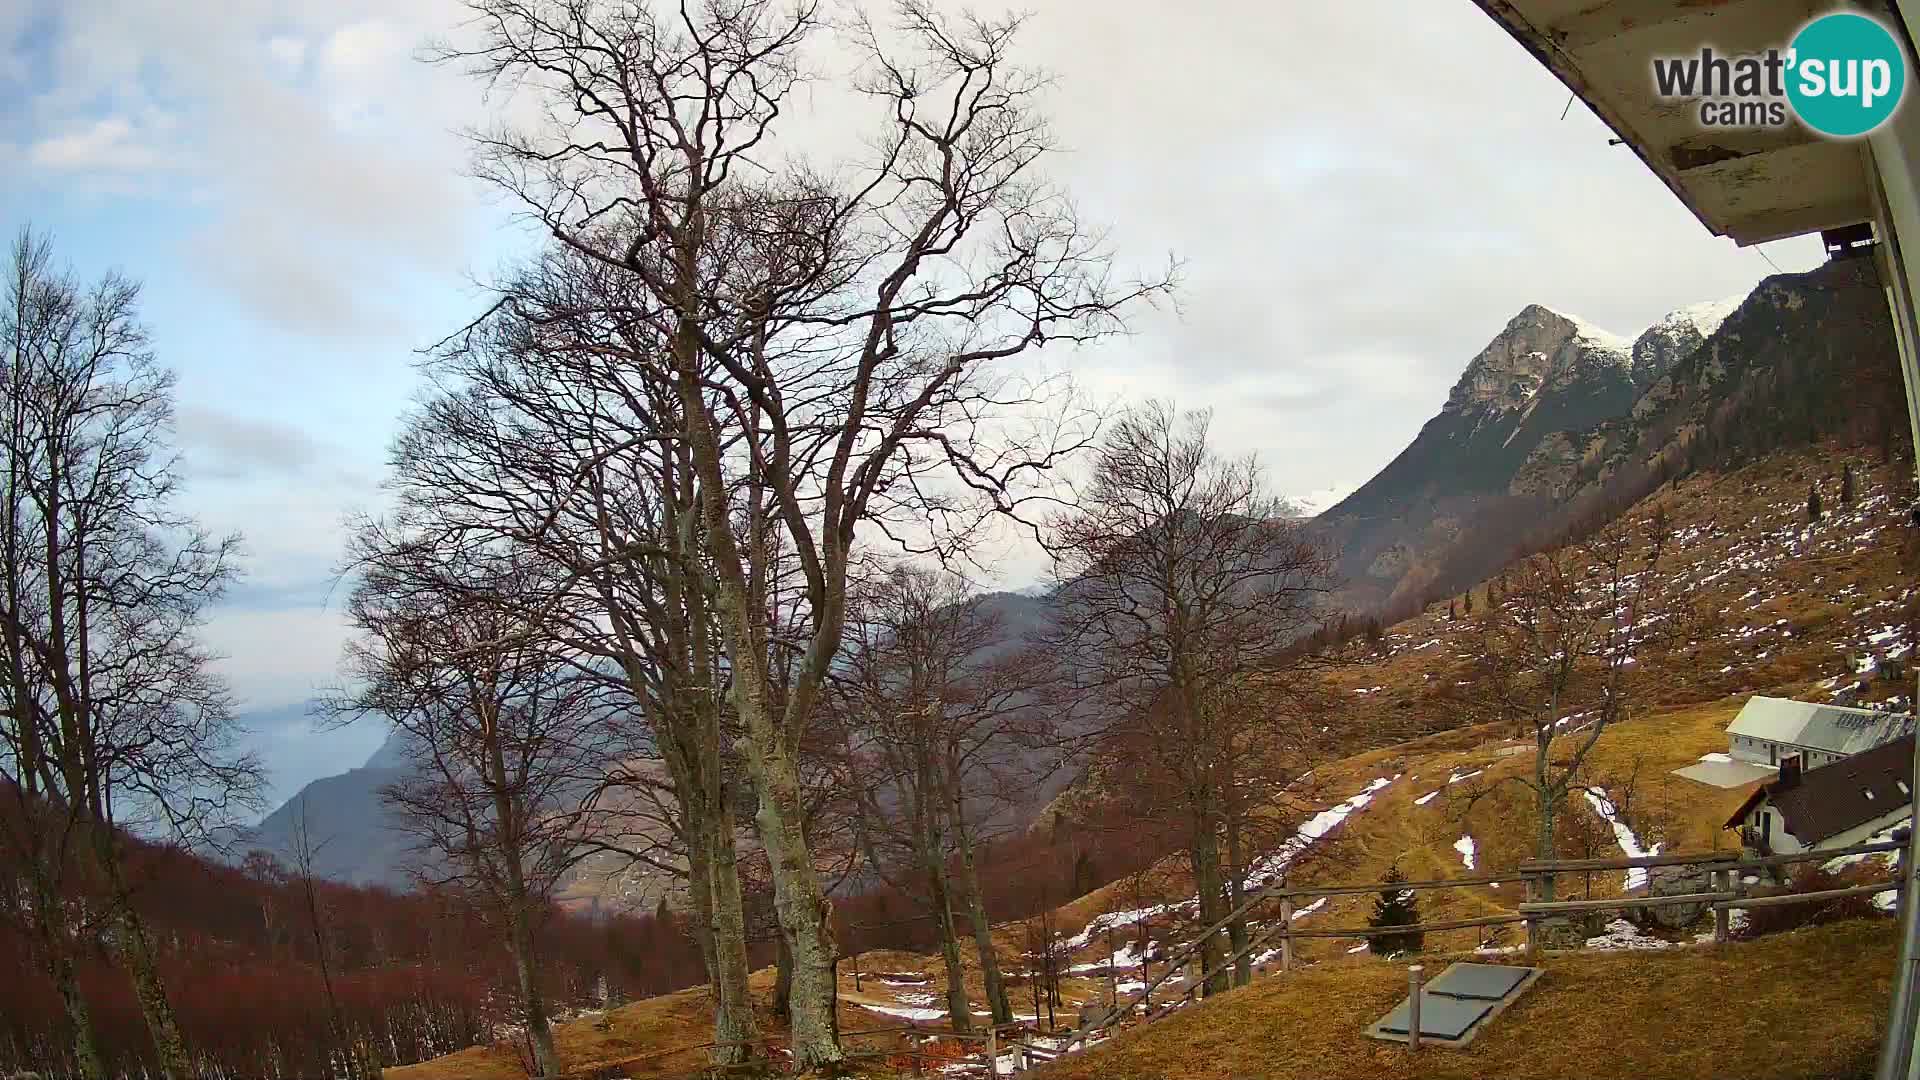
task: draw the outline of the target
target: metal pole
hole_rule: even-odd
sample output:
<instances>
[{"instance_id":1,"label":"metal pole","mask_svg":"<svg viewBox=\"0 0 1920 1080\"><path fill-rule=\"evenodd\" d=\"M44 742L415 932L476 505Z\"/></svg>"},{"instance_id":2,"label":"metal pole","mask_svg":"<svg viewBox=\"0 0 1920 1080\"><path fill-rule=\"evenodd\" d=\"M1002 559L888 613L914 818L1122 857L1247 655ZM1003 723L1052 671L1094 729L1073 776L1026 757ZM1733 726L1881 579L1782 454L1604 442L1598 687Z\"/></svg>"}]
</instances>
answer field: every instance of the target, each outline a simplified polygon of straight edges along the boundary
<instances>
[{"instance_id":1,"label":"metal pole","mask_svg":"<svg viewBox=\"0 0 1920 1080\"><path fill-rule=\"evenodd\" d=\"M1920 1018L1920 997L1915 994L1916 981L1920 981L1920 904L1920 878L1915 877L1916 863L1920 863L1920 830L1909 826L1905 856L1901 862L1902 888L1900 902L1902 945L1887 1025L1874 1080L1907 1080L1911 1072L1915 1027ZM1920 753L1916 753L1910 789L1920 792Z\"/></svg>"},{"instance_id":2,"label":"metal pole","mask_svg":"<svg viewBox=\"0 0 1920 1080\"><path fill-rule=\"evenodd\" d=\"M1411 1051L1419 1051L1421 1038L1421 993L1423 970L1423 965L1409 965L1408 1032L1408 1044Z\"/></svg>"},{"instance_id":3,"label":"metal pole","mask_svg":"<svg viewBox=\"0 0 1920 1080\"><path fill-rule=\"evenodd\" d=\"M1920 332L1905 244L1914 237L1900 237L1888 199L1890 187L1911 203L1917 182L1907 157L1908 130L1888 125L1869 144L1868 193L1874 216L1903 382L1914 446L1920 451L1920 343L1914 339ZM1886 1029L1875 1075L1876 1080L1903 1080L1911 1075L1917 1007L1915 985L1920 979L1920 892L1920 829L1909 826L1907 853L1901 867L1902 888L1900 906L1902 944ZM1920 799L1920 738L1916 739L1910 790ZM1920 697L1914 703L1916 715L1920 717Z\"/></svg>"}]
</instances>

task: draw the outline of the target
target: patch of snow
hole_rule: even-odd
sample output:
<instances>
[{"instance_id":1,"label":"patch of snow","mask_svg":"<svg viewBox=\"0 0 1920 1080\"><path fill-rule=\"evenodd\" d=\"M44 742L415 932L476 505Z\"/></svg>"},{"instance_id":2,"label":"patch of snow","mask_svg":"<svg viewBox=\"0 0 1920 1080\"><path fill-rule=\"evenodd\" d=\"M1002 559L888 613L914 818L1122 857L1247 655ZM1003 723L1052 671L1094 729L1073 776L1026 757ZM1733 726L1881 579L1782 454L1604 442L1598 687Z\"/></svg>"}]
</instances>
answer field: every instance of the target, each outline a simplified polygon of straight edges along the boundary
<instances>
[{"instance_id":1,"label":"patch of snow","mask_svg":"<svg viewBox=\"0 0 1920 1080\"><path fill-rule=\"evenodd\" d=\"M1606 934L1586 939L1583 947L1596 950L1656 950L1676 947L1674 943L1645 934L1630 921L1623 918L1613 920L1606 925Z\"/></svg>"},{"instance_id":2,"label":"patch of snow","mask_svg":"<svg viewBox=\"0 0 1920 1080\"><path fill-rule=\"evenodd\" d=\"M1361 792L1340 803L1317 814L1301 826L1294 836L1283 842L1275 852L1257 862L1248 872L1244 886L1251 888L1265 885L1282 874L1294 859L1357 811L1371 803L1379 791L1399 778L1398 774L1392 777L1375 779Z\"/></svg>"},{"instance_id":3,"label":"patch of snow","mask_svg":"<svg viewBox=\"0 0 1920 1080\"><path fill-rule=\"evenodd\" d=\"M1702 762L1721 763L1730 763L1734 760L1730 754L1718 752L1711 752L1700 756L1698 760Z\"/></svg>"},{"instance_id":4,"label":"patch of snow","mask_svg":"<svg viewBox=\"0 0 1920 1080\"><path fill-rule=\"evenodd\" d=\"M886 1006L862 1002L857 1006L868 1011L918 1022L945 1019L948 1015L947 1010L899 1006Z\"/></svg>"},{"instance_id":5,"label":"patch of snow","mask_svg":"<svg viewBox=\"0 0 1920 1080\"><path fill-rule=\"evenodd\" d=\"M1441 790L1437 789L1429 793L1414 800L1414 805L1425 805L1441 794Z\"/></svg>"},{"instance_id":6,"label":"patch of snow","mask_svg":"<svg viewBox=\"0 0 1920 1080\"><path fill-rule=\"evenodd\" d=\"M1453 848L1461 855L1465 868L1470 871L1476 869L1476 843L1470 835L1464 835L1454 843Z\"/></svg>"},{"instance_id":7,"label":"patch of snow","mask_svg":"<svg viewBox=\"0 0 1920 1080\"><path fill-rule=\"evenodd\" d=\"M1636 858L1659 855L1661 845L1656 844L1650 849L1642 849L1630 827L1620 821L1615 807L1599 788L1587 788L1584 793L1594 811L1612 827L1618 844L1627 857ZM1648 875L1646 868L1631 868L1626 873L1626 887L1629 892L1646 886Z\"/></svg>"},{"instance_id":8,"label":"patch of snow","mask_svg":"<svg viewBox=\"0 0 1920 1080\"><path fill-rule=\"evenodd\" d=\"M1878 855L1860 854L1838 857L1823 864L1823 869L1830 873L1837 873L1858 865L1870 858L1879 858L1889 870L1898 864L1899 851L1888 851ZM1893 828L1889 828L1862 841L1859 843L1882 843L1893 840Z\"/></svg>"},{"instance_id":9,"label":"patch of snow","mask_svg":"<svg viewBox=\"0 0 1920 1080\"><path fill-rule=\"evenodd\" d=\"M1364 942L1346 950L1347 954L1353 954L1365 951L1369 948L1369 943ZM1424 1031L1424 1024L1422 1026Z\"/></svg>"}]
</instances>

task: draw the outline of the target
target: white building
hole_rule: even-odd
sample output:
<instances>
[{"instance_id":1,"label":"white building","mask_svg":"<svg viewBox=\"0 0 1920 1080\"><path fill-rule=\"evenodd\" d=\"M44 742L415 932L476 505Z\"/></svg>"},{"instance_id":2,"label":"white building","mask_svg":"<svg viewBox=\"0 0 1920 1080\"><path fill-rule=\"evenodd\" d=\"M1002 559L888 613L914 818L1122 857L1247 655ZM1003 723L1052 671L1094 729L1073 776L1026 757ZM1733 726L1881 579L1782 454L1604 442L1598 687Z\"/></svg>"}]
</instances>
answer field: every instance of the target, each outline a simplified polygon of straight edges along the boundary
<instances>
[{"instance_id":1,"label":"white building","mask_svg":"<svg viewBox=\"0 0 1920 1080\"><path fill-rule=\"evenodd\" d=\"M1777 768L1786 757L1800 756L1803 769L1815 769L1870 750L1913 732L1912 714L1897 714L1762 696L1752 697L1728 728L1730 755L1737 760Z\"/></svg>"},{"instance_id":2,"label":"white building","mask_svg":"<svg viewBox=\"0 0 1920 1080\"><path fill-rule=\"evenodd\" d=\"M1758 788L1724 825L1739 830L1743 848L1777 855L1855 845L1906 821L1911 816L1912 798L1908 780L1912 762L1914 738L1910 735L1838 762L1802 771L1795 756L1783 759L1779 778Z\"/></svg>"}]
</instances>

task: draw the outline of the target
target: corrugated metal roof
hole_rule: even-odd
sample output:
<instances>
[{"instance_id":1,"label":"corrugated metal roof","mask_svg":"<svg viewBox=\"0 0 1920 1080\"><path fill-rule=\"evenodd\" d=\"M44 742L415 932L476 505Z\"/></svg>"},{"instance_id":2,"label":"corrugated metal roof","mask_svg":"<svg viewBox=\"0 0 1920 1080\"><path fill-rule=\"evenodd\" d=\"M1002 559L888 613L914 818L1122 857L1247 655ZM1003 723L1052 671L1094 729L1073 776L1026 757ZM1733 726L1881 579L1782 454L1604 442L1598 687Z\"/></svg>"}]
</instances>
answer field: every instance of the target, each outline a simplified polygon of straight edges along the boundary
<instances>
[{"instance_id":1,"label":"corrugated metal roof","mask_svg":"<svg viewBox=\"0 0 1920 1080\"><path fill-rule=\"evenodd\" d=\"M1913 731L1912 714L1892 714L1876 711L1762 696L1753 696L1726 730L1731 734L1847 755L1863 752Z\"/></svg>"}]
</instances>

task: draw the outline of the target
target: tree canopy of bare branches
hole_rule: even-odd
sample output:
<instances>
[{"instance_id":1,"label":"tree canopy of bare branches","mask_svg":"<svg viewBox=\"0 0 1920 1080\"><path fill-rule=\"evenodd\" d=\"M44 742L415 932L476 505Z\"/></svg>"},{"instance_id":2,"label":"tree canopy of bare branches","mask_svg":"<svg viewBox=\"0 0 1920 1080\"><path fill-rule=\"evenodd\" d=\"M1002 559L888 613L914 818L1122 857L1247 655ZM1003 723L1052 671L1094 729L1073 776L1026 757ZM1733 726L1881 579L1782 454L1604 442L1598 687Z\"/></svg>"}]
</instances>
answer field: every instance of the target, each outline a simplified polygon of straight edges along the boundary
<instances>
[{"instance_id":1,"label":"tree canopy of bare branches","mask_svg":"<svg viewBox=\"0 0 1920 1080\"><path fill-rule=\"evenodd\" d=\"M1614 723L1627 717L1642 686L1641 661L1695 639L1702 616L1689 605L1679 584L1661 573L1670 527L1658 512L1644 527L1623 518L1606 524L1582 541L1523 560L1507 571L1499 602L1485 606L1474 617L1476 659L1468 689L1469 706L1476 720L1506 725L1534 744L1531 770L1502 777L1529 790L1536 811L1536 858L1555 858L1558 818L1600 736ZM1465 797L1471 802L1492 788L1475 786Z\"/></svg>"},{"instance_id":2,"label":"tree canopy of bare branches","mask_svg":"<svg viewBox=\"0 0 1920 1080\"><path fill-rule=\"evenodd\" d=\"M196 635L205 606L217 599L234 575L237 538L212 538L172 505L179 483L170 446L174 376L156 362L139 315L139 284L115 273L88 287L54 267L51 242L24 230L13 245L0 332L5 342L0 371L0 458L5 466L0 505L0 643L5 655L0 687L0 787L21 805L8 819L22 828L1 836L34 876L36 935L67 1009L82 1074L100 1075L85 1005L73 983L72 934L61 886L73 860L85 857L100 872L163 1075L185 1078L192 1065L155 967L153 943L131 903L120 851L120 828L131 826L184 841L206 840L258 801L258 762L237 751L231 700Z\"/></svg>"},{"instance_id":3,"label":"tree canopy of bare branches","mask_svg":"<svg viewBox=\"0 0 1920 1080\"><path fill-rule=\"evenodd\" d=\"M1147 816L1170 814L1185 823L1201 923L1216 924L1235 904L1264 826L1275 836L1286 831L1284 807L1309 769L1316 743L1309 656L1286 648L1318 626L1332 581L1327 558L1265 491L1255 461L1222 459L1210 445L1207 413L1181 413L1167 403L1150 403L1123 414L1101 444L1090 481L1075 510L1055 517L1050 538L1062 579L1047 647L1073 697L1105 714L1097 725L1119 796ZM1221 945L1213 938L1202 945L1208 970L1220 969ZM1228 928L1236 952L1246 942L1244 924Z\"/></svg>"},{"instance_id":4,"label":"tree canopy of bare branches","mask_svg":"<svg viewBox=\"0 0 1920 1080\"><path fill-rule=\"evenodd\" d=\"M1102 236L1086 228L1039 168L1052 144L1034 101L1046 80L1011 59L1019 20L949 19L918 0L900 2L888 29L858 17L844 32L878 128L864 159L823 166L784 139L809 52L826 29L814 3L723 0L671 9L601 0L471 0L478 41L441 54L488 81L531 93L546 106L540 123L476 134L477 167L562 247L616 274L627 298L614 314L643 349L610 355L673 403L656 434L685 444L743 761L756 798L755 825L771 866L778 918L793 960L793 1052L803 1068L840 1061L832 1020L834 943L805 825L798 754L842 639L849 563L863 528L912 547L950 549L974 535L984 511L1016 511L1032 497L1032 485L1087 437L1080 413L1020 409L1052 392L1004 363L1049 342L1088 342L1121 331L1120 310L1165 291L1170 279L1115 280ZM795 618L777 624L772 599L776 552L797 578ZM779 148L790 160L777 168L760 159ZM795 629L787 656L777 635Z\"/></svg>"}]
</instances>

